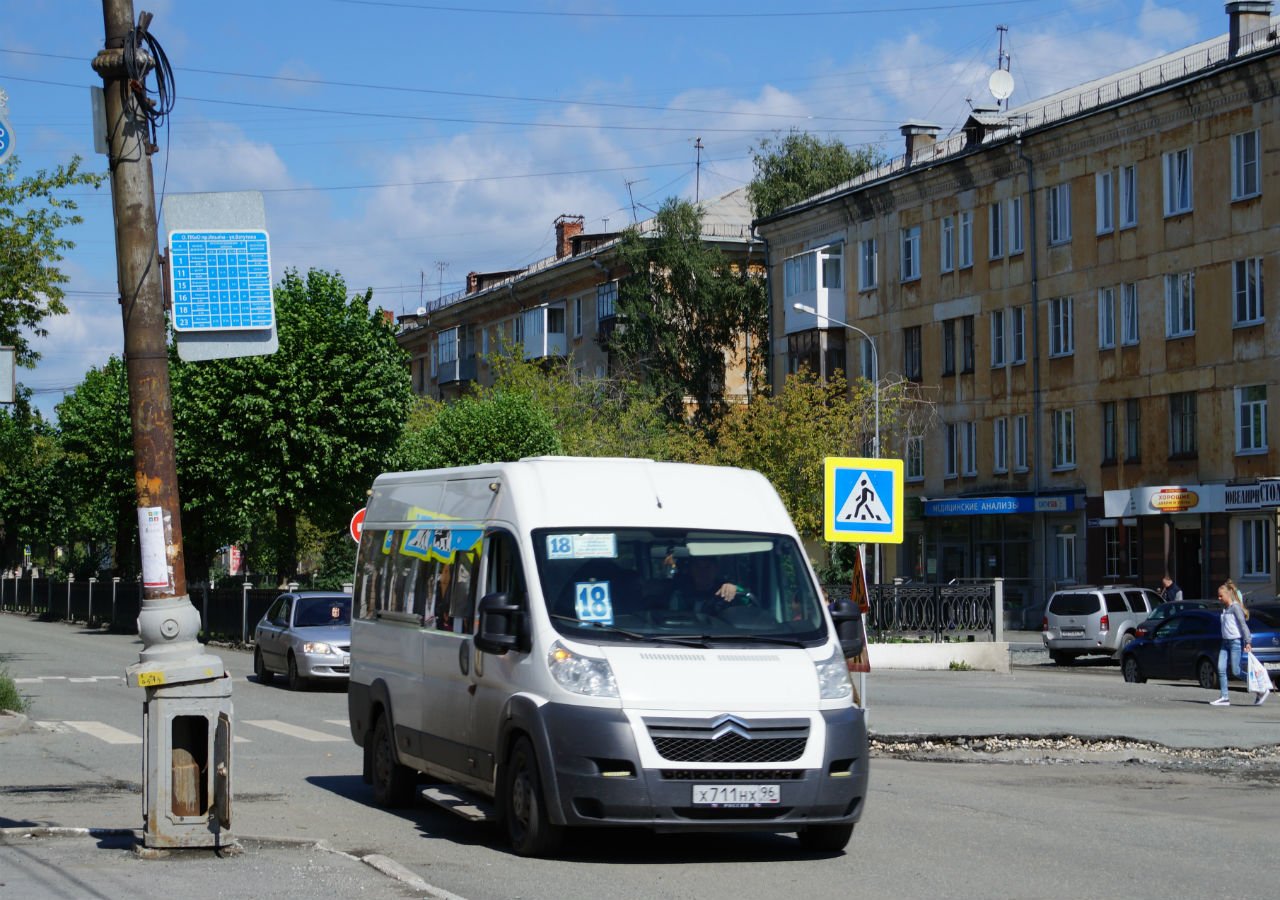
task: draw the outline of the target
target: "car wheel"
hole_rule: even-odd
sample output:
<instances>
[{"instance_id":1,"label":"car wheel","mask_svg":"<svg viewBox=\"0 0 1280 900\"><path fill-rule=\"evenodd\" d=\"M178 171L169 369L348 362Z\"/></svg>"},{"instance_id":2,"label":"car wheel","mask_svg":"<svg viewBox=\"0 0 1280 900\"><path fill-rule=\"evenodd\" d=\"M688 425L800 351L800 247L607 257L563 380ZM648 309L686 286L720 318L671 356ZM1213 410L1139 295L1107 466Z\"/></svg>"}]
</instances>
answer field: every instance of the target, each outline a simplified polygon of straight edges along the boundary
<instances>
[{"instance_id":1,"label":"car wheel","mask_svg":"<svg viewBox=\"0 0 1280 900\"><path fill-rule=\"evenodd\" d=\"M260 647L255 648L253 663L254 669L254 673L258 682L262 684L270 684L273 680L273 673L266 668L262 652Z\"/></svg>"},{"instance_id":2,"label":"car wheel","mask_svg":"<svg viewBox=\"0 0 1280 900\"><path fill-rule=\"evenodd\" d=\"M1148 680L1143 673L1136 657L1132 655L1123 658L1121 663L1122 673L1125 681L1129 683L1144 683Z\"/></svg>"},{"instance_id":3,"label":"car wheel","mask_svg":"<svg viewBox=\"0 0 1280 900\"><path fill-rule=\"evenodd\" d=\"M1201 658L1197 664L1196 672L1198 681L1202 688L1211 690L1218 688L1218 675L1215 663L1206 658Z\"/></svg>"},{"instance_id":4,"label":"car wheel","mask_svg":"<svg viewBox=\"0 0 1280 900\"><path fill-rule=\"evenodd\" d=\"M544 856L555 852L561 841L563 828L552 824L548 818L536 755L532 744L527 737L521 736L512 749L504 777L501 806L509 843L516 854L523 856Z\"/></svg>"},{"instance_id":5,"label":"car wheel","mask_svg":"<svg viewBox=\"0 0 1280 900\"><path fill-rule=\"evenodd\" d=\"M287 661L287 682L290 689L296 691L303 690L306 685L305 679L299 674L294 654L290 651Z\"/></svg>"},{"instance_id":6,"label":"car wheel","mask_svg":"<svg viewBox=\"0 0 1280 900\"><path fill-rule=\"evenodd\" d=\"M854 824L813 825L803 828L797 833L800 843L806 850L818 852L837 852L843 850L851 838L854 828Z\"/></svg>"},{"instance_id":7,"label":"car wheel","mask_svg":"<svg viewBox=\"0 0 1280 900\"><path fill-rule=\"evenodd\" d=\"M1049 654L1051 661L1056 665L1063 666L1072 664L1074 660L1074 655L1061 651L1054 651L1050 650Z\"/></svg>"},{"instance_id":8,"label":"car wheel","mask_svg":"<svg viewBox=\"0 0 1280 900\"><path fill-rule=\"evenodd\" d=\"M374 728L371 747L372 758L371 764L374 803L381 808L399 808L412 805L416 779L413 771L398 762L393 742L389 716L384 713L379 715Z\"/></svg>"},{"instance_id":9,"label":"car wheel","mask_svg":"<svg viewBox=\"0 0 1280 900\"><path fill-rule=\"evenodd\" d=\"M1135 638L1134 632L1126 632L1121 636L1117 650L1117 657Z\"/></svg>"}]
</instances>

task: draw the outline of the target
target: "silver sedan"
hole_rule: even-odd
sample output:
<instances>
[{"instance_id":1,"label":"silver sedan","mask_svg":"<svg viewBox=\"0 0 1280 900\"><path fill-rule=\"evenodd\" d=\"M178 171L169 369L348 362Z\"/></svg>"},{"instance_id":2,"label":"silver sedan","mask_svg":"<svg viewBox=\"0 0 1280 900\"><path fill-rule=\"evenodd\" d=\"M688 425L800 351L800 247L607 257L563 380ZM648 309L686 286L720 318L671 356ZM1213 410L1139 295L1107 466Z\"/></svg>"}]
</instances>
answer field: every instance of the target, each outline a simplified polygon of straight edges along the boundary
<instances>
[{"instance_id":1,"label":"silver sedan","mask_svg":"<svg viewBox=\"0 0 1280 900\"><path fill-rule=\"evenodd\" d=\"M302 591L281 594L271 605L255 629L254 672L261 684L271 683L275 674L284 674L291 689L303 689L309 681L345 681L349 678L350 654L351 595L338 592Z\"/></svg>"}]
</instances>

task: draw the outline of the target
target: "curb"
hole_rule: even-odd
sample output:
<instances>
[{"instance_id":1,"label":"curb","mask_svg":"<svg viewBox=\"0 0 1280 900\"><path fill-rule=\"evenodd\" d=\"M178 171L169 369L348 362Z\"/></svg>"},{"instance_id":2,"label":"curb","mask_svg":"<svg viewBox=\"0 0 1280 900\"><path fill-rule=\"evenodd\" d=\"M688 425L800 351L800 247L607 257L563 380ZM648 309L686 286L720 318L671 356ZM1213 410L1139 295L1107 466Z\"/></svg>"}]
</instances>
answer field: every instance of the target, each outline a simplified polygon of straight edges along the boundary
<instances>
[{"instance_id":1,"label":"curb","mask_svg":"<svg viewBox=\"0 0 1280 900\"><path fill-rule=\"evenodd\" d=\"M33 729L27 716L21 713L5 710L0 710L0 738L6 735L23 733Z\"/></svg>"}]
</instances>

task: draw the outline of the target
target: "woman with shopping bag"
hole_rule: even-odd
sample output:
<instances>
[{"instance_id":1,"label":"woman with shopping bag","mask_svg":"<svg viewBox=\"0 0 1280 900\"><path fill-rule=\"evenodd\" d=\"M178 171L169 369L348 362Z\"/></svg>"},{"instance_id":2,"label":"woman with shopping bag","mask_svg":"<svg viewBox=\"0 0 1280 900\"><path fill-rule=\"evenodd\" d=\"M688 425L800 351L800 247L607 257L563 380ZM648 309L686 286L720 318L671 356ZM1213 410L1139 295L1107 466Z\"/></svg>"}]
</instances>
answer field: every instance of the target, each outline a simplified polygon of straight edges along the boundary
<instances>
[{"instance_id":1,"label":"woman with shopping bag","mask_svg":"<svg viewBox=\"0 0 1280 900\"><path fill-rule=\"evenodd\" d=\"M1228 689L1228 664L1232 673L1243 679L1247 677L1241 665L1242 655L1247 655L1251 649L1251 634L1247 625L1247 615L1234 584L1229 580L1218 588L1218 597L1222 605L1221 618L1221 646L1218 659L1218 677L1220 696L1216 699L1209 701L1211 705L1220 706L1230 705ZM1263 701L1255 699L1255 705Z\"/></svg>"},{"instance_id":2,"label":"woman with shopping bag","mask_svg":"<svg viewBox=\"0 0 1280 900\"><path fill-rule=\"evenodd\" d=\"M1270 674L1263 664L1251 651L1247 656L1247 672L1248 688L1254 695L1254 706L1261 705L1266 699L1273 687Z\"/></svg>"}]
</instances>

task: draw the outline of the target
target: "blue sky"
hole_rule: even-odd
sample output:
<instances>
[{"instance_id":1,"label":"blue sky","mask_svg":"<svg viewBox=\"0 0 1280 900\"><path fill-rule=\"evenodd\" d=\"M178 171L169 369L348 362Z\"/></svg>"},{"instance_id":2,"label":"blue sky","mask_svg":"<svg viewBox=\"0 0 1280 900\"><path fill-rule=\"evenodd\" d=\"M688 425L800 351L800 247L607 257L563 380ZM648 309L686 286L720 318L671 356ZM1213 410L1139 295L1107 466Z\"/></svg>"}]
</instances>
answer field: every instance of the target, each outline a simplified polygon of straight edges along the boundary
<instances>
[{"instance_id":1,"label":"blue sky","mask_svg":"<svg viewBox=\"0 0 1280 900\"><path fill-rule=\"evenodd\" d=\"M176 105L152 163L158 192L260 190L264 192L275 279L287 267L340 270L352 291L374 288L374 303L400 314L462 286L467 272L516 268L553 254L553 220L560 214L583 215L588 230L616 230L673 196L716 195L743 185L751 178L751 147L792 128L900 154L899 123L930 120L948 132L962 123L970 106L991 103L985 86L999 54L997 24L1008 25L1005 45L1016 84L1013 106L1226 32L1223 3L1200 0L885 0L770 2L766 0L651 0L647 4L577 0L265 0L135 0L135 10L155 13L151 29L175 69ZM25 0L8 4L0 37L0 83L24 172L54 166L79 153L93 171L106 168L91 142L89 85L100 84L88 63L104 39L101 5L93 0ZM47 416L86 371L123 350L108 192L78 196L86 222L69 233L78 245L65 259L70 315L50 320L38 368L17 373Z\"/></svg>"}]
</instances>

